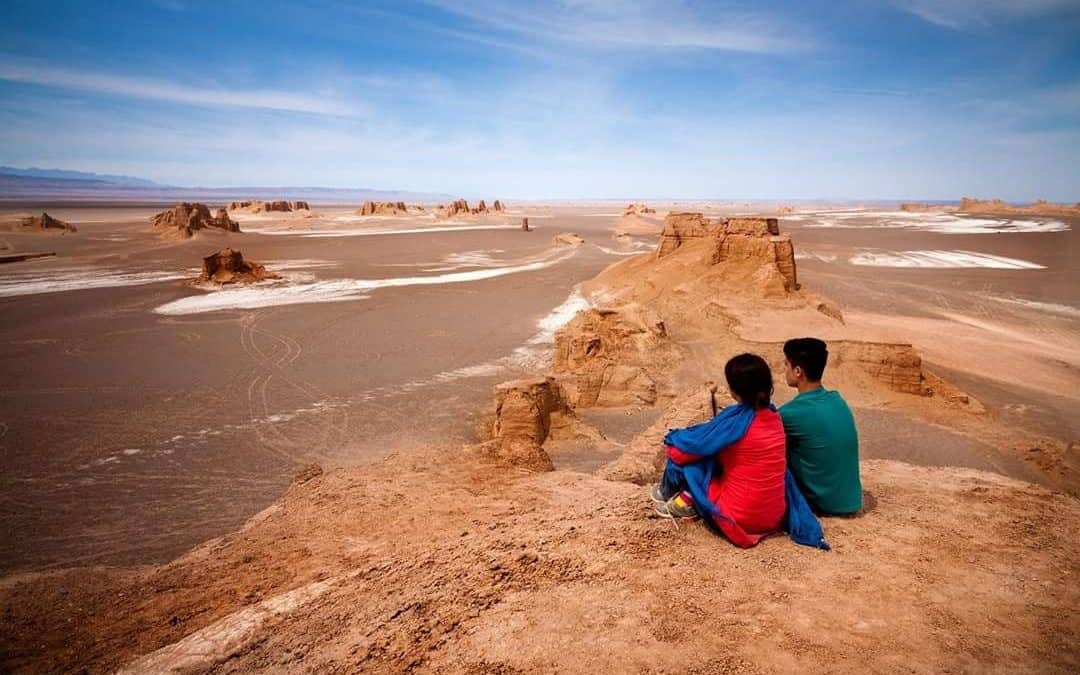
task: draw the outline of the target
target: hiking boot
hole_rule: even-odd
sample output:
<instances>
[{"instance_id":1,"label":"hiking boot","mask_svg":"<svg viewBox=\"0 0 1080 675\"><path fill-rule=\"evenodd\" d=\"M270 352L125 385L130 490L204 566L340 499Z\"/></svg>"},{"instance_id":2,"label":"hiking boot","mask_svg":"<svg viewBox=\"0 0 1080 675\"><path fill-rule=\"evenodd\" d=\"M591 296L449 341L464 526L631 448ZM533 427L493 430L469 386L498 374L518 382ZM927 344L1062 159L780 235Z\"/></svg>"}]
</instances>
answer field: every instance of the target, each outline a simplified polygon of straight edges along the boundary
<instances>
[{"instance_id":1,"label":"hiking boot","mask_svg":"<svg viewBox=\"0 0 1080 675\"><path fill-rule=\"evenodd\" d=\"M698 515L692 504L692 500L686 492L681 492L662 504L657 504L655 507L656 512L662 516L674 519L697 518Z\"/></svg>"}]
</instances>

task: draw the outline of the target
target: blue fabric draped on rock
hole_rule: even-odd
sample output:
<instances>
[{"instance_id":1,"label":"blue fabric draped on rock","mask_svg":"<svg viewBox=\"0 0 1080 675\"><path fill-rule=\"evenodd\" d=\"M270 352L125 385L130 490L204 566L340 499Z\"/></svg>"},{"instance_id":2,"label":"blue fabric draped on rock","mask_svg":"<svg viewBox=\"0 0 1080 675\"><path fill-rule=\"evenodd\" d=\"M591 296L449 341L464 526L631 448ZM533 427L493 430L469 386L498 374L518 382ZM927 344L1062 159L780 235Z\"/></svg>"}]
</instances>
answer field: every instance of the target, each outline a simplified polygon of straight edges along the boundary
<instances>
[{"instance_id":1,"label":"blue fabric draped on rock","mask_svg":"<svg viewBox=\"0 0 1080 675\"><path fill-rule=\"evenodd\" d=\"M664 438L664 445L675 447L685 453L699 456L700 460L691 462L679 467L697 509L702 515L731 520L708 498L708 487L712 478L716 454L740 440L746 433L756 414L756 409L742 402L723 409L709 421L682 429L670 430ZM790 538L798 544L819 548L828 551L830 547L825 540L820 522L809 506L790 471L785 470L785 493L787 505L785 520Z\"/></svg>"},{"instance_id":2,"label":"blue fabric draped on rock","mask_svg":"<svg viewBox=\"0 0 1080 675\"><path fill-rule=\"evenodd\" d=\"M738 441L745 435L756 414L755 408L739 402L723 409L709 421L681 429L670 430L664 439L664 444L675 447L685 453L699 456L703 461L696 461L686 464L682 468L688 489L694 499L695 507L703 515L728 519L708 497L708 487L711 481L715 463L712 459L717 453Z\"/></svg>"}]
</instances>

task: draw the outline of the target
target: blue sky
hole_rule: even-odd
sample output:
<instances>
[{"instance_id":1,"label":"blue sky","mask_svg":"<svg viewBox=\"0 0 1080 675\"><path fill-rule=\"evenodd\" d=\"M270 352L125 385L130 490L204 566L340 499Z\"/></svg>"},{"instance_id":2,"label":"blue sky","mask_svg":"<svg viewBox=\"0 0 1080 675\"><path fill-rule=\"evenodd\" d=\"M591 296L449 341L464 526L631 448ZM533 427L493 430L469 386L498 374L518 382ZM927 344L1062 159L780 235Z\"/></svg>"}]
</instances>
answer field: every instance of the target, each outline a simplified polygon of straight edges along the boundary
<instances>
[{"instance_id":1,"label":"blue sky","mask_svg":"<svg viewBox=\"0 0 1080 675\"><path fill-rule=\"evenodd\" d=\"M168 0L100 3L0 0L0 164L130 174L180 186L307 185L434 191L491 198L890 198L955 199L965 195L1080 201L1080 0L835 0L828 2L715 2L576 0L549 3L437 0L410 2Z\"/></svg>"}]
</instances>

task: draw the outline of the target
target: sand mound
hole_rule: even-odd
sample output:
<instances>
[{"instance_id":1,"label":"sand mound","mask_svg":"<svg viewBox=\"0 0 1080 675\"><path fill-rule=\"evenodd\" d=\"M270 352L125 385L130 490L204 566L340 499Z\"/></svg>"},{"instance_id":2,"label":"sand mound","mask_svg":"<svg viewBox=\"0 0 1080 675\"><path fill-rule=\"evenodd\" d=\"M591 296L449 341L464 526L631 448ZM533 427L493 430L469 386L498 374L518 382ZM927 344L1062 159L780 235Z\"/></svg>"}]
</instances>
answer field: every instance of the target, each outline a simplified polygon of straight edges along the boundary
<instances>
[{"instance_id":1,"label":"sand mound","mask_svg":"<svg viewBox=\"0 0 1080 675\"><path fill-rule=\"evenodd\" d=\"M230 232L240 232L239 225L230 219L225 209L219 209L214 216L204 203L179 203L172 209L158 213L152 219L153 225L167 234L188 238L192 236L197 231L210 228L219 229Z\"/></svg>"},{"instance_id":2,"label":"sand mound","mask_svg":"<svg viewBox=\"0 0 1080 675\"><path fill-rule=\"evenodd\" d=\"M245 260L240 251L235 251L229 248L223 248L219 252L203 258L202 272L196 283L212 283L221 285L232 284L246 284L264 280L278 278L276 274L267 270L263 265Z\"/></svg>"},{"instance_id":3,"label":"sand mound","mask_svg":"<svg viewBox=\"0 0 1080 675\"><path fill-rule=\"evenodd\" d=\"M561 233L552 238L552 243L556 245L562 245L579 246L585 243L585 239L575 233Z\"/></svg>"},{"instance_id":4,"label":"sand mound","mask_svg":"<svg viewBox=\"0 0 1080 675\"><path fill-rule=\"evenodd\" d=\"M0 230L18 233L52 233L65 234L78 231L76 227L64 221L54 218L44 211L40 216L24 215L3 216L0 220Z\"/></svg>"},{"instance_id":5,"label":"sand mound","mask_svg":"<svg viewBox=\"0 0 1080 675\"><path fill-rule=\"evenodd\" d=\"M982 200L964 197L961 201L958 210L967 213L998 214L1044 216L1080 216L1080 203L1071 205L1052 203L1041 199L1029 205L1016 206L999 199Z\"/></svg>"},{"instance_id":6,"label":"sand mound","mask_svg":"<svg viewBox=\"0 0 1080 675\"><path fill-rule=\"evenodd\" d=\"M249 200L244 201L233 201L227 207L227 211L241 211L251 213L274 212L290 212L300 210L309 210L309 204L305 201L297 201L275 200L271 201Z\"/></svg>"}]
</instances>

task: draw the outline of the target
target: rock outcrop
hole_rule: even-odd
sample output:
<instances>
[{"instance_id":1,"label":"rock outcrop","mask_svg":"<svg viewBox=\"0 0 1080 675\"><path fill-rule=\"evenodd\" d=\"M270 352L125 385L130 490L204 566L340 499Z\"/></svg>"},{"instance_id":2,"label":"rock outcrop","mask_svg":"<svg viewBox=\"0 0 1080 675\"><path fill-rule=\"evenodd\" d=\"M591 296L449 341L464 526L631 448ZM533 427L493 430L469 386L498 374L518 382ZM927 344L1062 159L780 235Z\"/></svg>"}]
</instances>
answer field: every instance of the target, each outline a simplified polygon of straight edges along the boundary
<instances>
[{"instance_id":1,"label":"rock outcrop","mask_svg":"<svg viewBox=\"0 0 1080 675\"><path fill-rule=\"evenodd\" d=\"M19 218L12 230L25 232L29 231L52 232L63 234L70 232L76 232L77 228L69 223L55 218L44 211L40 216L24 216Z\"/></svg>"},{"instance_id":2,"label":"rock outcrop","mask_svg":"<svg viewBox=\"0 0 1080 675\"><path fill-rule=\"evenodd\" d=\"M528 218L523 216L521 223L521 229L526 232L531 231Z\"/></svg>"},{"instance_id":3,"label":"rock outcrop","mask_svg":"<svg viewBox=\"0 0 1080 675\"><path fill-rule=\"evenodd\" d=\"M932 208L929 204L923 203L904 202L900 204L900 210L907 212L924 212L932 210Z\"/></svg>"},{"instance_id":4,"label":"rock outcrop","mask_svg":"<svg viewBox=\"0 0 1080 675\"><path fill-rule=\"evenodd\" d=\"M227 211L241 211L253 213L268 212L290 212L300 210L309 210L309 204L305 201L297 201L275 200L271 201L253 200L231 201L227 207Z\"/></svg>"},{"instance_id":5,"label":"rock outcrop","mask_svg":"<svg viewBox=\"0 0 1080 675\"><path fill-rule=\"evenodd\" d=\"M922 361L920 356L911 344L836 340L829 342L830 367L838 367L847 362L856 362L859 367L894 391L929 397L933 392L922 369Z\"/></svg>"},{"instance_id":6,"label":"rock outcrop","mask_svg":"<svg viewBox=\"0 0 1080 675\"><path fill-rule=\"evenodd\" d=\"M218 210L216 214L212 215L209 208L203 203L179 203L172 209L158 213L152 219L153 225L169 234L173 234L187 238L192 236L195 232L205 229L218 229L230 232L240 232L239 225L230 219L227 212L224 208Z\"/></svg>"},{"instance_id":7,"label":"rock outcrop","mask_svg":"<svg viewBox=\"0 0 1080 675\"><path fill-rule=\"evenodd\" d=\"M701 213L678 212L668 214L665 219L656 255L658 259L667 256L682 245L686 240L703 238L709 236L711 224Z\"/></svg>"},{"instance_id":8,"label":"rock outcrop","mask_svg":"<svg viewBox=\"0 0 1080 675\"><path fill-rule=\"evenodd\" d=\"M385 215L400 215L408 213L408 209L405 203L401 201L393 202L376 202L368 200L363 203L361 208L355 212L362 216Z\"/></svg>"},{"instance_id":9,"label":"rock outcrop","mask_svg":"<svg viewBox=\"0 0 1080 675\"><path fill-rule=\"evenodd\" d=\"M503 204L497 198L492 205L492 212L504 212L505 208Z\"/></svg>"},{"instance_id":10,"label":"rock outcrop","mask_svg":"<svg viewBox=\"0 0 1080 675\"><path fill-rule=\"evenodd\" d=\"M661 383L664 372L676 359L675 347L669 340L664 322L654 311L634 303L612 308L593 308L579 313L563 328L556 333L553 372L573 375L572 381L564 382L568 398L575 407L615 407L633 405L654 405L663 392Z\"/></svg>"},{"instance_id":11,"label":"rock outcrop","mask_svg":"<svg viewBox=\"0 0 1080 675\"><path fill-rule=\"evenodd\" d=\"M630 215L653 214L657 213L655 209L644 204L635 204L637 203L627 205L624 210L623 215Z\"/></svg>"},{"instance_id":12,"label":"rock outcrop","mask_svg":"<svg viewBox=\"0 0 1080 675\"><path fill-rule=\"evenodd\" d=\"M495 420L489 447L496 459L523 468L540 471L552 471L554 467L549 457L542 447L551 430L553 414L568 412L564 393L553 377L542 377L502 383L495 388Z\"/></svg>"},{"instance_id":13,"label":"rock outcrop","mask_svg":"<svg viewBox=\"0 0 1080 675\"><path fill-rule=\"evenodd\" d=\"M712 243L710 263L714 265L730 261L758 261L765 264L760 271L758 281L766 297L779 297L798 288L794 248L789 236L779 234L778 220L774 218L739 217L710 220L700 213L674 213L667 216L655 256L660 259L672 254L688 241L709 239Z\"/></svg>"},{"instance_id":14,"label":"rock outcrop","mask_svg":"<svg viewBox=\"0 0 1080 675\"><path fill-rule=\"evenodd\" d=\"M552 243L556 245L562 245L579 246L585 243L585 240L580 236L575 233L561 233L552 238Z\"/></svg>"},{"instance_id":15,"label":"rock outcrop","mask_svg":"<svg viewBox=\"0 0 1080 675\"><path fill-rule=\"evenodd\" d=\"M1050 216L1080 216L1080 203L1070 205L1047 202L1046 200L1039 200L1029 205L1016 206L999 199L982 200L964 197L961 201L958 210L967 213L977 213L1011 215Z\"/></svg>"},{"instance_id":16,"label":"rock outcrop","mask_svg":"<svg viewBox=\"0 0 1080 675\"><path fill-rule=\"evenodd\" d=\"M480 200L475 207L471 208L466 200L462 199L458 199L447 205L439 205L437 209L442 218L448 218L460 216L478 216L499 213L505 213L505 207L499 200L495 200L493 204L489 207L485 200Z\"/></svg>"},{"instance_id":17,"label":"rock outcrop","mask_svg":"<svg viewBox=\"0 0 1080 675\"><path fill-rule=\"evenodd\" d=\"M263 265L245 260L240 251L235 251L230 248L225 248L203 259L202 272L196 283L212 283L222 285L239 283L243 284L252 283L268 279L279 278L276 274L267 270Z\"/></svg>"}]
</instances>

